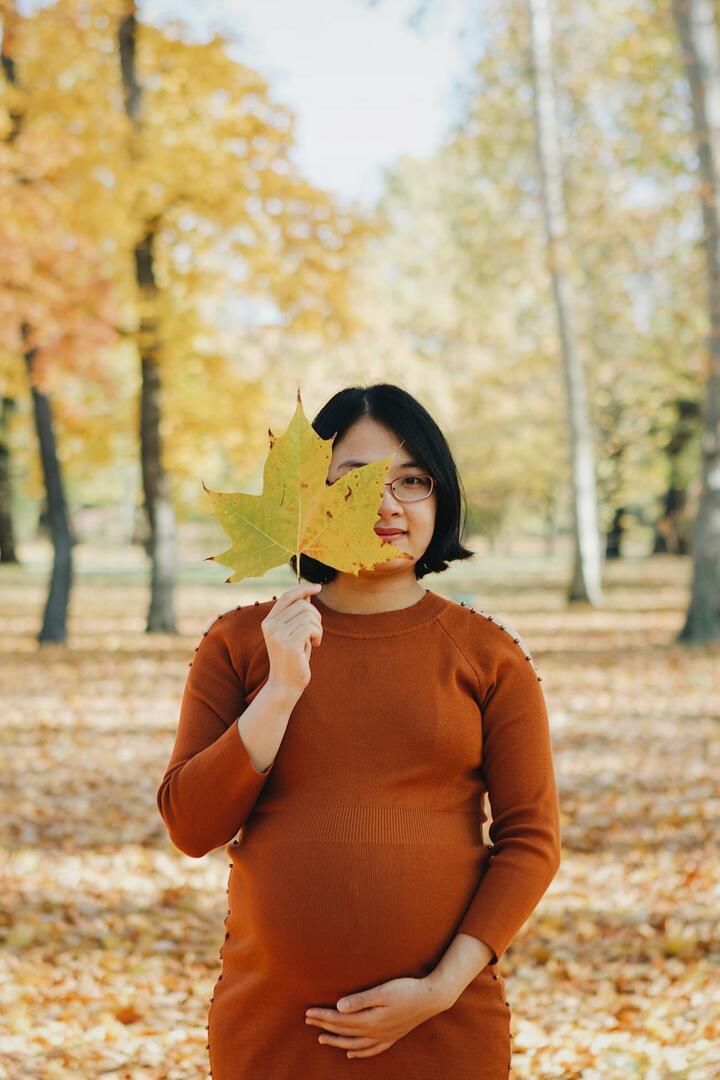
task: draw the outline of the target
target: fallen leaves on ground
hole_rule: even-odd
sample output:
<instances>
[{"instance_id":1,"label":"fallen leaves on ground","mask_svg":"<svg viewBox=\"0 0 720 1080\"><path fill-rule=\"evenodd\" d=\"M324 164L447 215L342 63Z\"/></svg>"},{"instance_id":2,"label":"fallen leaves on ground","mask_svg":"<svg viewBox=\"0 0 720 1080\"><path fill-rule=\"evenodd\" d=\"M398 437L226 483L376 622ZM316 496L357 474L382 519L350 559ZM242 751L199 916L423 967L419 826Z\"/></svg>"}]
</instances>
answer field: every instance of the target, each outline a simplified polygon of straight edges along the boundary
<instances>
[{"instance_id":1,"label":"fallen leaves on ground","mask_svg":"<svg viewBox=\"0 0 720 1080\"><path fill-rule=\"evenodd\" d=\"M223 848L201 860L188 859L171 847L154 799L171 748L187 665L201 633L219 611L282 591L183 586L179 615L185 637L144 635L144 588L80 583L74 591L69 645L38 648L33 638L42 604L41 587L17 584L3 590L0 674L4 688L1 935L5 944L0 975L0 1075L12 1080L103 1077L107 1080L194 1080L208 1075L205 1026L224 934L227 862ZM565 610L559 588L513 580L510 563L496 568L487 587L450 574L427 579L427 586L505 618L519 629L541 673L550 711L563 819L563 865L537 910L500 962L512 1012L514 1080L711 1079L720 1035L717 968L720 646L681 647L672 642L684 612L687 561L655 559L608 567L607 607Z\"/></svg>"}]
</instances>

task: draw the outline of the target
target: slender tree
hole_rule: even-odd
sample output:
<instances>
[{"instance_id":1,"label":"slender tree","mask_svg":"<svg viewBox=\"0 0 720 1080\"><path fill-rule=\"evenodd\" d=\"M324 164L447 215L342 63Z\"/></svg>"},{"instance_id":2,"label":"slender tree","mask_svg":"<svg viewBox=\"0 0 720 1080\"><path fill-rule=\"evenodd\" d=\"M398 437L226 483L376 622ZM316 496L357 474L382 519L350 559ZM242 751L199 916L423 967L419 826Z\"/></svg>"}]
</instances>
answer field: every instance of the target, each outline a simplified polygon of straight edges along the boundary
<instances>
[{"instance_id":1,"label":"slender tree","mask_svg":"<svg viewBox=\"0 0 720 1080\"><path fill-rule=\"evenodd\" d=\"M134 249L134 266L141 311L138 338L141 368L140 413L140 447L145 508L149 530L149 552L151 560L151 594L146 626L148 632L177 633L174 606L174 589L176 577L176 529L169 477L163 462L161 433L162 391L158 328L156 318L158 292L155 267L155 242L160 222L156 216L145 221L141 236ZM126 114L132 126L134 146L140 133L143 95L137 69L137 31L136 4L129 0L120 19L118 29L118 45Z\"/></svg>"},{"instance_id":2,"label":"slender tree","mask_svg":"<svg viewBox=\"0 0 720 1080\"><path fill-rule=\"evenodd\" d=\"M569 268L570 251L564 201L562 161L558 128L552 52L552 27L548 0L527 0L531 26L533 94L537 152L540 175L548 261L556 312L566 389L570 443L574 537L574 568L568 594L569 602L585 601L596 605L602 603L601 580L601 557L592 433L583 365L578 349Z\"/></svg>"},{"instance_id":3,"label":"slender tree","mask_svg":"<svg viewBox=\"0 0 720 1080\"><path fill-rule=\"evenodd\" d=\"M44 121L48 114L43 64L34 63L32 43L44 15L37 13L22 19L12 4L2 0L4 96L7 102L6 125L13 138L0 140L0 185L4 212L0 218L0 371L4 388L13 396L29 383L33 418L45 488L43 515L55 552L40 641L65 641L67 614L73 576L73 532L68 513L56 433L63 421L77 422L76 387L83 385L112 397L114 379L108 350L117 342L117 293L100 251L86 231L67 185L58 178L75 170L80 142L65 123L50 131ZM62 386L65 409L58 405L57 388Z\"/></svg>"},{"instance_id":4,"label":"slender tree","mask_svg":"<svg viewBox=\"0 0 720 1080\"><path fill-rule=\"evenodd\" d=\"M51 398L37 384L35 362L38 350L32 343L32 327L24 320L21 327L24 361L31 389L34 421L38 440L45 487L50 533L54 553L50 584L45 606L42 625L38 637L39 642L61 642L66 640L67 615L73 578L73 564L72 549L75 542L68 515L61 466L57 450ZM18 18L14 4L8 3L4 8L2 56L2 64L5 76L13 87L18 87L19 82L13 49ZM24 117L20 109L15 109L12 114L11 141L17 140L22 130Z\"/></svg>"},{"instance_id":5,"label":"slender tree","mask_svg":"<svg viewBox=\"0 0 720 1080\"><path fill-rule=\"evenodd\" d=\"M672 8L682 51L690 92L699 167L704 249L706 262L709 330L707 371L702 409L701 469L701 493L692 541L693 573L690 602L679 640L699 642L720 639L720 44L714 6L711 0L672 0Z\"/></svg>"},{"instance_id":6,"label":"slender tree","mask_svg":"<svg viewBox=\"0 0 720 1080\"><path fill-rule=\"evenodd\" d=\"M10 419L15 407L15 399L5 392L0 405L0 563L18 563L12 507L11 462L11 450L9 437ZM0 65L9 84L16 85L16 72L12 49L12 18L14 14L14 7L8 1L7 6L2 9L3 19L3 33L0 48ZM5 141L10 145L16 138L21 126L21 113L14 108L9 111L9 126Z\"/></svg>"},{"instance_id":7,"label":"slender tree","mask_svg":"<svg viewBox=\"0 0 720 1080\"><path fill-rule=\"evenodd\" d=\"M0 402L0 563L11 564L18 564L19 560L16 553L15 531L12 510L11 452L9 438L10 418L15 406L15 399L4 394Z\"/></svg>"},{"instance_id":8,"label":"slender tree","mask_svg":"<svg viewBox=\"0 0 720 1080\"><path fill-rule=\"evenodd\" d=\"M687 555L690 551L688 524L686 514L688 499L687 467L685 463L686 449L695 439L700 409L697 402L678 397L673 403L674 423L670 429L663 449L667 467L667 485L662 500L662 511L654 523L653 554Z\"/></svg>"}]
</instances>

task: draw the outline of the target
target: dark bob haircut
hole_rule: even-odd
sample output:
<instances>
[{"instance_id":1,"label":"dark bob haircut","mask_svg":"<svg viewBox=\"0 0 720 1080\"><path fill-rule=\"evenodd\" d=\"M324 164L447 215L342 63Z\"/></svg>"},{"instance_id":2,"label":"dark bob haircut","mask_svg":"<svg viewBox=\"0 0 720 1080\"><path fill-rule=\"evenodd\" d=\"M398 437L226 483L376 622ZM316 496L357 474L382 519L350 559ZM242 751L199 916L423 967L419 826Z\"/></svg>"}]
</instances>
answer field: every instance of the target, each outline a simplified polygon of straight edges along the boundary
<instances>
[{"instance_id":1,"label":"dark bob haircut","mask_svg":"<svg viewBox=\"0 0 720 1080\"><path fill-rule=\"evenodd\" d=\"M396 385L388 383L376 383L365 386L346 387L335 394L317 413L311 426L322 439L329 439L334 436L333 447L357 420L367 415L393 431L436 480L436 515L434 532L428 548L414 566L416 580L429 573L445 571L451 561L469 558L475 554L460 542L465 528L467 512L463 488L452 453L444 435L428 411L407 391ZM339 571L301 552L300 559L300 577L314 583L325 583L333 580ZM289 563L296 574L296 556L292 555Z\"/></svg>"}]
</instances>

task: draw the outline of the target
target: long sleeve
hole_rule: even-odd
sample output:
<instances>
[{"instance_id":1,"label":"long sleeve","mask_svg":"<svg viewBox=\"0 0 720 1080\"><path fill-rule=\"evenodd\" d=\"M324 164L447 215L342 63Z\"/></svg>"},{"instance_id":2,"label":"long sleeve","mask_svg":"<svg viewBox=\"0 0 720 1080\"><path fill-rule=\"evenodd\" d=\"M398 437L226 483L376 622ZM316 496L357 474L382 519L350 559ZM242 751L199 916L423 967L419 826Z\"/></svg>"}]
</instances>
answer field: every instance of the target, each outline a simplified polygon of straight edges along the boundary
<instances>
[{"instance_id":1,"label":"long sleeve","mask_svg":"<svg viewBox=\"0 0 720 1080\"><path fill-rule=\"evenodd\" d=\"M273 768L274 761L263 774L254 768L235 721L246 707L245 693L219 626L215 623L202 638L188 673L181 705L178 728L170 760L157 793L157 804L172 843L188 856L199 857L230 841L244 824Z\"/></svg>"},{"instance_id":2,"label":"long sleeve","mask_svg":"<svg viewBox=\"0 0 720 1080\"><path fill-rule=\"evenodd\" d=\"M492 814L489 835L493 845L488 867L457 931L478 937L495 951L490 963L495 964L542 898L559 867L561 846L559 806L546 704L538 676L523 650L506 639L499 651L493 679L481 705L483 736L483 768Z\"/></svg>"}]
</instances>

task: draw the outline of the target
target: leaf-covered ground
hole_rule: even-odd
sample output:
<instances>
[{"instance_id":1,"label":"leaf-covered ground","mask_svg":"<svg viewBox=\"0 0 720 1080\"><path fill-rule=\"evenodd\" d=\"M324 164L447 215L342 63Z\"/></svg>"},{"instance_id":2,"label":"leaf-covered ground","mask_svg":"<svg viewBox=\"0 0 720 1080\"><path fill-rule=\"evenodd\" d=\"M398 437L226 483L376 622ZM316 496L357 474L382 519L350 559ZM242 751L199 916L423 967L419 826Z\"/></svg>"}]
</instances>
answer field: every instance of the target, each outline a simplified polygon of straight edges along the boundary
<instances>
[{"instance_id":1,"label":"leaf-covered ground","mask_svg":"<svg viewBox=\"0 0 720 1080\"><path fill-rule=\"evenodd\" d=\"M69 645L38 648L34 639L45 592L39 575L2 566L0 679L3 687L2 758L2 967L0 974L0 1078L182 1079L208 1076L205 1026L223 938L228 867L223 848L200 860L187 859L170 845L154 797L170 751L186 669L198 637L218 611L269 597L292 585L291 577L263 579L252 587L184 584L177 598L182 637L144 635L145 588L134 580L81 577L73 595ZM563 819L563 864L548 892L501 962L513 1017L513 1080L600 1080L625 1078L707 1080L718 1075L719 1001L717 915L720 898L718 839L720 752L720 645L683 648L672 642L682 623L690 566L685 559L632 559L607 567L606 607L567 610L562 597L562 570L523 559L482 558L473 577L444 575L426 579L427 586L513 622L534 654L550 709Z\"/></svg>"}]
</instances>

